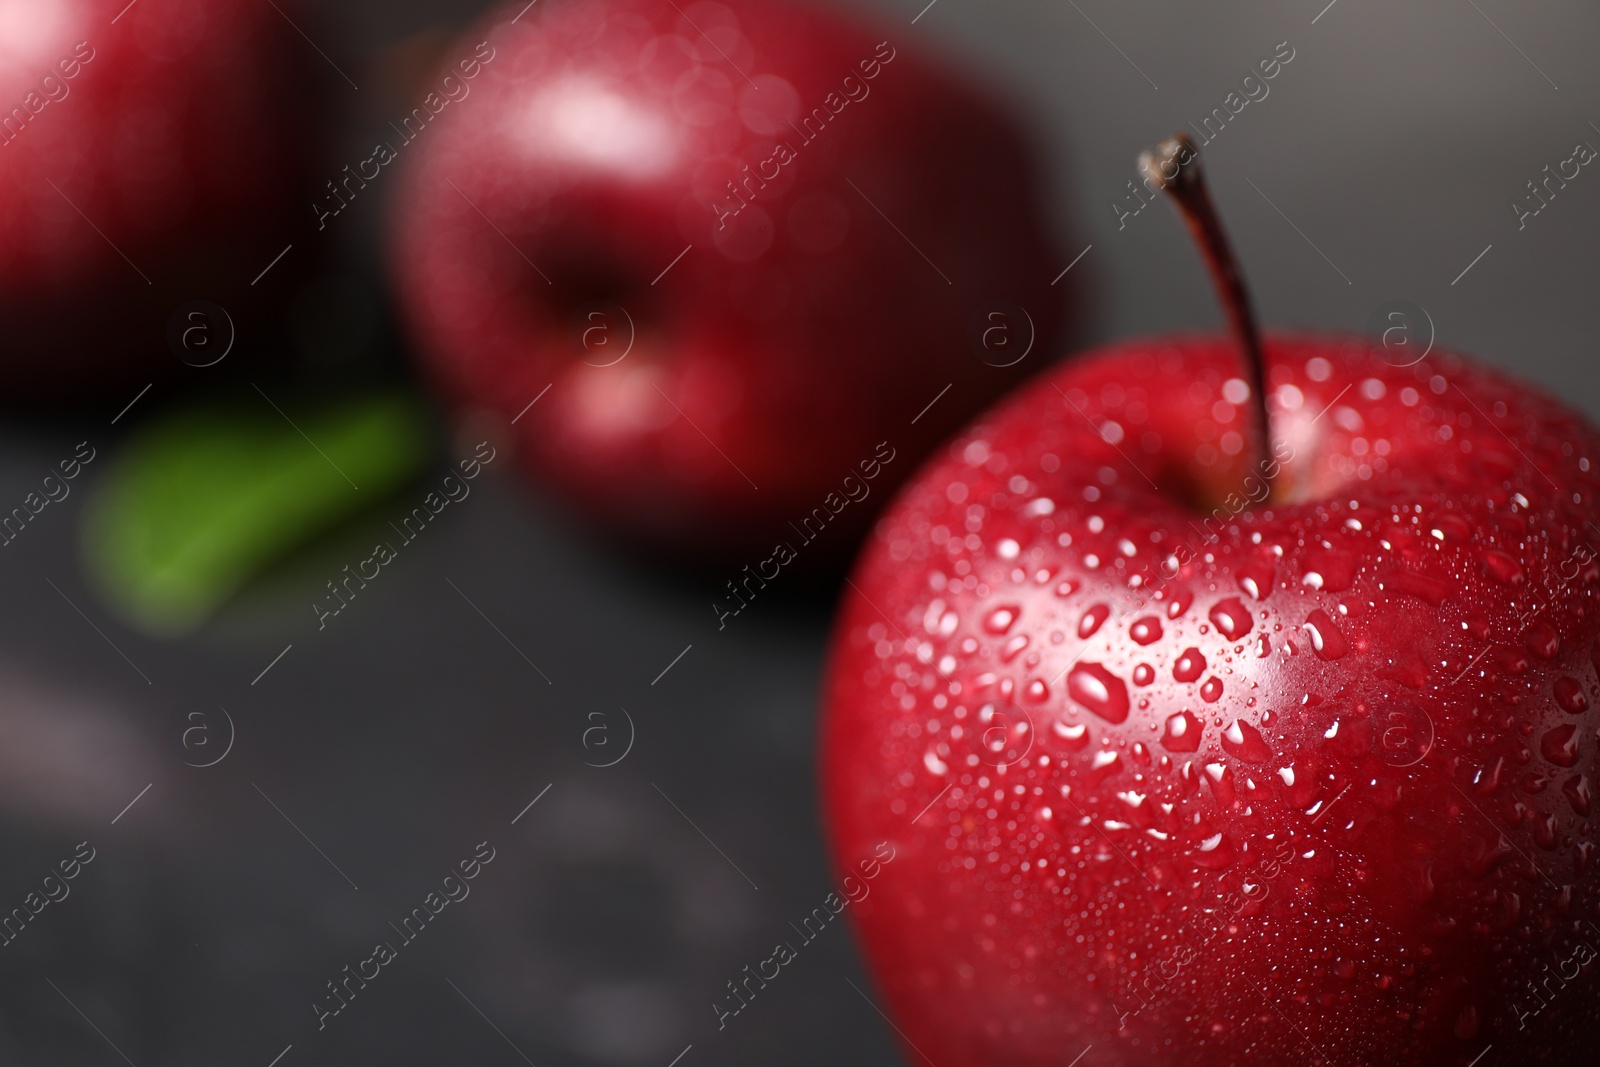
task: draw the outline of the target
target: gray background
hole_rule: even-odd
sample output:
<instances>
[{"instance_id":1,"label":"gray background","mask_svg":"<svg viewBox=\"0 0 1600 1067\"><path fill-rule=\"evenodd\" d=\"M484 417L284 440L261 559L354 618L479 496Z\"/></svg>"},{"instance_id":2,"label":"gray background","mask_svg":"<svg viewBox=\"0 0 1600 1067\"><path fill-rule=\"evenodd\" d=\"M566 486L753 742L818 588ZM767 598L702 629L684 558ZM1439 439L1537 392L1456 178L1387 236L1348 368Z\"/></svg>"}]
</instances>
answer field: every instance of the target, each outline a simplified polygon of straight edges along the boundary
<instances>
[{"instance_id":1,"label":"gray background","mask_svg":"<svg viewBox=\"0 0 1600 1067\"><path fill-rule=\"evenodd\" d=\"M323 633L315 632L305 601L411 499L396 500L261 582L194 639L144 640L103 614L77 571L76 512L129 424L108 425L119 404L71 423L6 424L0 449L0 502L9 507L85 438L101 452L66 503L51 506L0 554L0 910L13 908L80 839L99 850L72 890L0 953L0 1062L113 1064L171 1064L280 1063L667 1064L692 1044L682 1064L894 1063L889 1030L870 1004L848 929L833 926L720 1034L709 1002L829 892L813 791L814 704L832 589L777 591L717 632L708 605L726 574L664 572L604 547L508 478L487 476ZM1124 191L1138 150L1217 105L1254 63L1287 39L1297 56L1206 152L1214 188L1268 323L1360 331L1379 304L1405 298L1426 309L1441 342L1516 371L1595 414L1592 308L1600 175L1587 169L1520 233L1507 202L1581 139L1600 146L1599 10L1575 3L1320 1L1221 4L1096 0L936 0L874 0L891 40L929 39L1008 94L1048 152L1056 217L1092 293L1091 340L1219 323L1208 286L1182 228L1160 204L1117 227L1106 201ZM362 0L326 10L319 41L370 92L339 102L342 156L401 109L371 81L417 31L463 26L478 5ZM311 1002L486 838L498 852L465 901L450 906L346 1011L317 1033ZM356 210L333 269L353 292L375 293L380 202ZM231 714L237 744L215 768L180 741L203 720L223 741ZM342 325L361 346L394 349L357 299ZM605 770L629 735L628 714L637 740L627 759Z\"/></svg>"}]
</instances>

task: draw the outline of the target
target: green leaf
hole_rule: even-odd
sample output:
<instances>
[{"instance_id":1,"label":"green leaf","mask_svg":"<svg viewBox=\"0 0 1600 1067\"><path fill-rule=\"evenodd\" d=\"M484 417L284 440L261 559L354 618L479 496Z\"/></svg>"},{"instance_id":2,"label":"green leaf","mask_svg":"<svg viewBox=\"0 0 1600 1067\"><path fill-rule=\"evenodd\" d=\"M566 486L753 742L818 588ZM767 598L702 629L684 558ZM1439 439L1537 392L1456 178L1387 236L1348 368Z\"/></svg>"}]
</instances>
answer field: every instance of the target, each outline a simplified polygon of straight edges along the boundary
<instances>
[{"instance_id":1,"label":"green leaf","mask_svg":"<svg viewBox=\"0 0 1600 1067\"><path fill-rule=\"evenodd\" d=\"M421 473L431 454L431 426L424 410L409 396L387 392L312 409L288 399L282 412L269 403L193 405L156 419L128 439L95 488L85 509L82 539L85 568L112 608L135 628L154 635L176 636L196 629L256 574L318 536L377 504Z\"/></svg>"}]
</instances>

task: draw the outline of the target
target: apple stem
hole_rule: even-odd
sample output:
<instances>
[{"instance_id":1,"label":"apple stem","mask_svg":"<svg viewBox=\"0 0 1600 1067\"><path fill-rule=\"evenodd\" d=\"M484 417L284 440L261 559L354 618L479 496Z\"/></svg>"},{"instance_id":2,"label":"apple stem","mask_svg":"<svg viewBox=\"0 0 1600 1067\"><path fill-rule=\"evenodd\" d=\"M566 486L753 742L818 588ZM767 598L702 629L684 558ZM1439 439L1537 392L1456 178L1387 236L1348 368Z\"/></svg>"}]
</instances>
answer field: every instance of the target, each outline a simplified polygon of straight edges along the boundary
<instances>
[{"instance_id":1,"label":"apple stem","mask_svg":"<svg viewBox=\"0 0 1600 1067\"><path fill-rule=\"evenodd\" d=\"M1271 487L1269 458L1271 441L1265 370L1265 355L1248 288L1201 172L1198 148L1187 134L1181 131L1139 156L1139 167L1148 183L1170 193L1201 252L1245 362L1252 396L1260 458L1260 471Z\"/></svg>"}]
</instances>

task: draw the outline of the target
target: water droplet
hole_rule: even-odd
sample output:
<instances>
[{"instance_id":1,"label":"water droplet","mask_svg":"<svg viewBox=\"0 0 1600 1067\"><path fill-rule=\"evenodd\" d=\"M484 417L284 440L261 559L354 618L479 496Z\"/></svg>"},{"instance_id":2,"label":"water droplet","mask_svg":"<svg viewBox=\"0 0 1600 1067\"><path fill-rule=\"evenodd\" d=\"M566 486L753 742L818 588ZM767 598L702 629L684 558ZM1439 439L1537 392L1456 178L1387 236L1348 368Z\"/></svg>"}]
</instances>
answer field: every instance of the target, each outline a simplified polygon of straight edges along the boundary
<instances>
[{"instance_id":1,"label":"water droplet","mask_svg":"<svg viewBox=\"0 0 1600 1067\"><path fill-rule=\"evenodd\" d=\"M1110 612L1109 606L1101 602L1089 608L1080 619L1077 630L1078 637L1086 639L1092 636L1106 620Z\"/></svg>"},{"instance_id":2,"label":"water droplet","mask_svg":"<svg viewBox=\"0 0 1600 1067\"><path fill-rule=\"evenodd\" d=\"M1390 577L1385 583L1387 588L1399 594L1413 596L1435 606L1442 604L1454 591L1452 586L1444 580L1414 572L1406 571Z\"/></svg>"},{"instance_id":3,"label":"water droplet","mask_svg":"<svg viewBox=\"0 0 1600 1067\"><path fill-rule=\"evenodd\" d=\"M1029 645L1031 639L1025 634L1018 634L1008 640L1001 652L1002 662L1009 663Z\"/></svg>"},{"instance_id":4,"label":"water droplet","mask_svg":"<svg viewBox=\"0 0 1600 1067\"><path fill-rule=\"evenodd\" d=\"M997 607L986 616L983 623L984 629L991 633L999 635L1006 633L1021 615L1021 608L1016 605L1003 605Z\"/></svg>"},{"instance_id":5,"label":"water droplet","mask_svg":"<svg viewBox=\"0 0 1600 1067\"><path fill-rule=\"evenodd\" d=\"M1120 755L1116 751L1105 750L1095 754L1091 762L1091 767L1084 777L1086 784L1095 785L1103 782L1120 771L1121 767Z\"/></svg>"},{"instance_id":6,"label":"water droplet","mask_svg":"<svg viewBox=\"0 0 1600 1067\"><path fill-rule=\"evenodd\" d=\"M959 617L954 611L949 609L943 599L935 599L929 605L924 615L923 624L926 631L931 635L947 637L953 634L959 623Z\"/></svg>"},{"instance_id":7,"label":"water droplet","mask_svg":"<svg viewBox=\"0 0 1600 1067\"><path fill-rule=\"evenodd\" d=\"M1129 629L1130 636L1134 642L1142 646L1148 645L1161 638L1163 631L1159 618L1153 615L1142 617L1134 622Z\"/></svg>"},{"instance_id":8,"label":"water droplet","mask_svg":"<svg viewBox=\"0 0 1600 1067\"><path fill-rule=\"evenodd\" d=\"M1491 578L1503 584L1514 586L1522 585L1525 577L1522 566L1517 560L1501 551L1491 549L1485 551L1482 556L1484 572Z\"/></svg>"},{"instance_id":9,"label":"water droplet","mask_svg":"<svg viewBox=\"0 0 1600 1067\"><path fill-rule=\"evenodd\" d=\"M1220 763L1205 764L1204 769L1218 803L1223 808L1231 807L1237 797L1233 774L1230 768Z\"/></svg>"},{"instance_id":10,"label":"water droplet","mask_svg":"<svg viewBox=\"0 0 1600 1067\"><path fill-rule=\"evenodd\" d=\"M1526 646L1530 652L1543 659L1553 659L1560 652L1560 635L1548 624L1542 621L1536 623L1529 628L1525 642Z\"/></svg>"},{"instance_id":11,"label":"water droplet","mask_svg":"<svg viewBox=\"0 0 1600 1067\"><path fill-rule=\"evenodd\" d=\"M1155 680L1155 670L1149 663L1138 663L1132 673L1133 682L1137 686L1148 686Z\"/></svg>"},{"instance_id":12,"label":"water droplet","mask_svg":"<svg viewBox=\"0 0 1600 1067\"><path fill-rule=\"evenodd\" d=\"M1211 676L1200 686L1200 697L1207 703L1214 703L1220 698L1223 692L1223 683L1215 676Z\"/></svg>"},{"instance_id":13,"label":"water droplet","mask_svg":"<svg viewBox=\"0 0 1600 1067\"><path fill-rule=\"evenodd\" d=\"M1068 695L1072 700L1108 722L1120 723L1126 720L1130 705L1126 686L1122 679L1098 663L1080 663L1068 673Z\"/></svg>"},{"instance_id":14,"label":"water droplet","mask_svg":"<svg viewBox=\"0 0 1600 1067\"><path fill-rule=\"evenodd\" d=\"M932 748L925 751L924 762L926 769L934 775L943 776L948 772L948 766Z\"/></svg>"},{"instance_id":15,"label":"water droplet","mask_svg":"<svg viewBox=\"0 0 1600 1067\"><path fill-rule=\"evenodd\" d=\"M1206 662L1199 650L1193 647L1189 647L1182 652L1174 665L1173 674L1176 681L1187 683L1197 680L1205 668Z\"/></svg>"},{"instance_id":16,"label":"water droplet","mask_svg":"<svg viewBox=\"0 0 1600 1067\"><path fill-rule=\"evenodd\" d=\"M1166 613L1168 618L1174 620L1186 613L1193 601L1193 592L1185 588L1181 588L1174 591L1168 604Z\"/></svg>"},{"instance_id":17,"label":"water droplet","mask_svg":"<svg viewBox=\"0 0 1600 1067\"><path fill-rule=\"evenodd\" d=\"M1254 726L1241 720L1237 720L1222 734L1222 746L1228 753L1245 762L1255 764L1264 763L1272 758L1272 753L1259 731Z\"/></svg>"},{"instance_id":18,"label":"water droplet","mask_svg":"<svg viewBox=\"0 0 1600 1067\"><path fill-rule=\"evenodd\" d=\"M1554 694L1557 704L1567 712L1577 714L1587 710L1589 703L1580 682L1571 676L1561 676L1554 684Z\"/></svg>"},{"instance_id":19,"label":"water droplet","mask_svg":"<svg viewBox=\"0 0 1600 1067\"><path fill-rule=\"evenodd\" d=\"M1585 775L1579 774L1569 779L1563 783L1562 789L1575 813L1580 816L1588 816L1591 810L1592 800L1592 795L1589 781Z\"/></svg>"},{"instance_id":20,"label":"water droplet","mask_svg":"<svg viewBox=\"0 0 1600 1067\"><path fill-rule=\"evenodd\" d=\"M1238 568L1237 583L1252 598L1259 601L1267 598L1273 590L1275 579L1275 569L1273 563L1267 560L1253 560Z\"/></svg>"},{"instance_id":21,"label":"water droplet","mask_svg":"<svg viewBox=\"0 0 1600 1067\"><path fill-rule=\"evenodd\" d=\"M1474 783L1475 791L1481 796L1491 795L1498 787L1504 772L1505 762L1504 757L1497 757L1491 765L1479 769L1474 776Z\"/></svg>"},{"instance_id":22,"label":"water droplet","mask_svg":"<svg viewBox=\"0 0 1600 1067\"><path fill-rule=\"evenodd\" d=\"M1470 540L1472 528L1464 518L1453 513L1439 513L1431 522L1431 531L1442 540L1457 542L1464 542Z\"/></svg>"},{"instance_id":23,"label":"water droplet","mask_svg":"<svg viewBox=\"0 0 1600 1067\"><path fill-rule=\"evenodd\" d=\"M1284 784L1282 792L1286 801L1293 809L1303 811L1311 806L1319 794L1319 785L1315 767L1302 760L1288 767L1280 769L1278 773Z\"/></svg>"},{"instance_id":24,"label":"water droplet","mask_svg":"<svg viewBox=\"0 0 1600 1067\"><path fill-rule=\"evenodd\" d=\"M1203 723L1186 709L1167 718L1162 745L1171 752L1195 752L1202 741L1204 729Z\"/></svg>"},{"instance_id":25,"label":"water droplet","mask_svg":"<svg viewBox=\"0 0 1600 1067\"><path fill-rule=\"evenodd\" d=\"M1357 569L1357 561L1351 554L1341 551L1327 550L1313 553L1307 560L1307 568L1302 577L1302 583L1311 588L1327 592L1339 592L1349 589Z\"/></svg>"},{"instance_id":26,"label":"water droplet","mask_svg":"<svg viewBox=\"0 0 1600 1067\"><path fill-rule=\"evenodd\" d=\"M1230 641L1237 641L1252 629L1253 621L1247 609L1237 597L1229 597L1218 602L1210 609L1209 618L1223 636Z\"/></svg>"},{"instance_id":27,"label":"water droplet","mask_svg":"<svg viewBox=\"0 0 1600 1067\"><path fill-rule=\"evenodd\" d=\"M1543 755L1549 762L1562 767L1574 767L1578 762L1579 757L1578 748L1579 740L1576 724L1568 723L1554 728L1547 732L1541 740L1541 750Z\"/></svg>"},{"instance_id":28,"label":"water droplet","mask_svg":"<svg viewBox=\"0 0 1600 1067\"><path fill-rule=\"evenodd\" d=\"M1231 866L1237 856L1225 833L1217 833L1202 840L1190 856L1197 866L1212 870L1222 869Z\"/></svg>"},{"instance_id":29,"label":"water droplet","mask_svg":"<svg viewBox=\"0 0 1600 1067\"><path fill-rule=\"evenodd\" d=\"M1348 650L1348 642L1329 615L1321 609L1316 609L1309 614L1304 625L1309 634L1315 651L1319 657L1325 660L1333 660L1342 657Z\"/></svg>"},{"instance_id":30,"label":"water droplet","mask_svg":"<svg viewBox=\"0 0 1600 1067\"><path fill-rule=\"evenodd\" d=\"M1087 724L1070 724L1058 720L1052 724L1052 731L1063 743L1063 747L1073 751L1080 750L1088 745L1090 738L1087 731Z\"/></svg>"},{"instance_id":31,"label":"water droplet","mask_svg":"<svg viewBox=\"0 0 1600 1067\"><path fill-rule=\"evenodd\" d=\"M1033 679L1024 687L1023 697L1026 702L1033 704L1045 703L1049 696L1049 688L1043 680Z\"/></svg>"},{"instance_id":32,"label":"water droplet","mask_svg":"<svg viewBox=\"0 0 1600 1067\"><path fill-rule=\"evenodd\" d=\"M1436 887L1433 877L1433 863L1425 862L1418 867L1412 868L1408 872L1411 877L1411 887L1414 898L1418 903L1426 904L1432 901L1436 892Z\"/></svg>"}]
</instances>

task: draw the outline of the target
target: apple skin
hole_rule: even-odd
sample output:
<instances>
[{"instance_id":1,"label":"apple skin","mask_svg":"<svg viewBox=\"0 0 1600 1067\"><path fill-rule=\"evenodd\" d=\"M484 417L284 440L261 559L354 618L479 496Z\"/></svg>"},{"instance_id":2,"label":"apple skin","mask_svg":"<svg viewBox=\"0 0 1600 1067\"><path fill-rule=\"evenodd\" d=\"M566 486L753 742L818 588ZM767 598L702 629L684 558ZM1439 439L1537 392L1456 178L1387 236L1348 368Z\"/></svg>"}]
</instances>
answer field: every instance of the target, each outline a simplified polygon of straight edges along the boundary
<instances>
[{"instance_id":1,"label":"apple skin","mask_svg":"<svg viewBox=\"0 0 1600 1067\"><path fill-rule=\"evenodd\" d=\"M452 116L415 149L396 209L393 267L401 307L426 366L452 402L512 421L521 466L608 532L679 554L767 546L826 499L886 438L899 455L917 459L1051 352L1069 282L1050 286L1066 263L1049 242L1030 154L1007 115L899 29L874 29L830 10L773 2L673 5L650 0L545 0L509 27L522 2L492 13L452 54L488 38L496 51ZM987 364L975 349L991 300L1014 306L992 335ZM1031 316L1034 354L1012 367L993 366L1027 350L1028 325ZM877 484L903 479L913 465L901 460ZM921 420L912 421L948 385L954 386ZM787 164L775 162L778 143L794 151ZM817 107L829 120L802 125Z\"/></svg>"},{"instance_id":2,"label":"apple skin","mask_svg":"<svg viewBox=\"0 0 1600 1067\"><path fill-rule=\"evenodd\" d=\"M168 323L182 304L201 298L221 304L245 332L256 309L295 269L292 262L254 289L250 281L290 242L290 224L310 219L307 167L326 106L312 97L328 83L316 54L272 5L204 0L113 0L0 0L0 119L11 122L0 135L0 320L6 324L0 383L10 400L121 390L183 368L169 347ZM295 3L279 3L304 27L312 26Z\"/></svg>"},{"instance_id":3,"label":"apple skin","mask_svg":"<svg viewBox=\"0 0 1600 1067\"><path fill-rule=\"evenodd\" d=\"M1600 1029L1600 881L1595 852L1597 565L1600 434L1583 418L1532 389L1449 354L1394 368L1356 339L1271 335L1267 353L1284 503L1217 507L1254 462L1220 447L1251 439L1239 363L1231 341L1195 336L1150 339L1102 350L1035 382L978 420L925 466L880 519L840 608L825 689L824 798L835 864L843 871L886 840L898 856L856 915L872 971L915 1061L954 1067L1064 1065L1092 1044L1085 1065L1467 1064L1493 1044L1492 1063L1590 1064Z\"/></svg>"}]
</instances>

